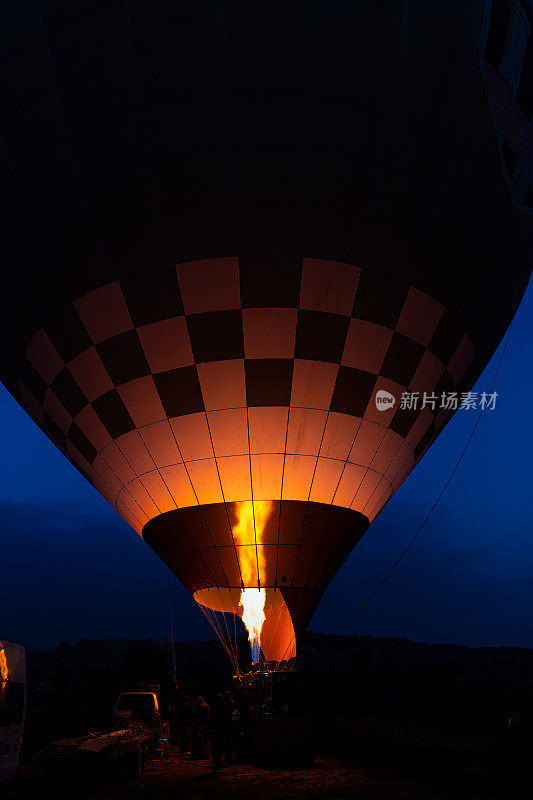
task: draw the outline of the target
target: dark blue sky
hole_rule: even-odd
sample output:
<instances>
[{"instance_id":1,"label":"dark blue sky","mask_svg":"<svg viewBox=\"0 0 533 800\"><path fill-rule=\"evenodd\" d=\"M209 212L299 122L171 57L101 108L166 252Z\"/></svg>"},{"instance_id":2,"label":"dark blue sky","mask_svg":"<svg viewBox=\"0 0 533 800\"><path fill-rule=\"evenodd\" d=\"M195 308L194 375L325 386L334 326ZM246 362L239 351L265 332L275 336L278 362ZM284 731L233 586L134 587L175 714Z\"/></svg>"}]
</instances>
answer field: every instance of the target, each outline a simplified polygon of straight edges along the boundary
<instances>
[{"instance_id":1,"label":"dark blue sky","mask_svg":"<svg viewBox=\"0 0 533 800\"><path fill-rule=\"evenodd\" d=\"M484 413L473 440L451 484L420 538L390 580L347 630L366 635L403 636L422 641L487 645L510 644L533 647L533 430L532 419L533 389L533 289L530 285L514 323L510 340L495 387L499 394L495 410ZM7 393L0 386L0 434L3 445L0 473L1 532L0 537L0 637L22 642L29 648L54 648L62 638L73 642L82 637L138 637L169 638L169 604L174 596L178 611L175 636L179 639L207 638L213 634L186 590L177 583L160 560L62 456ZM361 541L329 587L311 623L311 630L336 632L382 578L425 517L457 459L475 421L476 411L460 411ZM489 389L497 364L500 349L474 388L480 391Z\"/></svg>"}]
</instances>

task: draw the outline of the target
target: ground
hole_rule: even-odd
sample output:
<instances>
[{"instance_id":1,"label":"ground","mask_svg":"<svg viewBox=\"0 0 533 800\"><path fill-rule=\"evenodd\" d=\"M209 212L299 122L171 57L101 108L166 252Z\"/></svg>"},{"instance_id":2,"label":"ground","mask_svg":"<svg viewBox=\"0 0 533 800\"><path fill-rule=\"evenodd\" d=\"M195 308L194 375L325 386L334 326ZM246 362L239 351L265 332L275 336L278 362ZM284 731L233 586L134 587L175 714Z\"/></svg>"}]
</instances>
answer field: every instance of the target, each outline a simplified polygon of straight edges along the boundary
<instances>
[{"instance_id":1,"label":"ground","mask_svg":"<svg viewBox=\"0 0 533 800\"><path fill-rule=\"evenodd\" d=\"M244 764L233 765L222 769L216 776L212 775L210 762L206 760L193 762L173 755L169 762L151 767L142 778L122 783L112 783L102 786L73 787L70 783L62 787L54 785L52 794L57 798L89 798L93 800L169 800L182 797L192 800L218 800L225 797L234 800L275 800L311 800L318 798L341 800L352 798L375 800L398 800L402 798L441 800L453 796L434 789L419 780L389 775L384 771L355 768L338 758L318 757L313 768L302 770L267 770ZM18 784L6 789L6 800L26 800L42 797L50 786L36 769L27 769Z\"/></svg>"},{"instance_id":2,"label":"ground","mask_svg":"<svg viewBox=\"0 0 533 800\"><path fill-rule=\"evenodd\" d=\"M345 727L331 727L332 742L341 754L317 752L313 767L293 770L265 769L242 763L226 766L214 777L209 760L192 761L173 748L168 762L152 764L142 778L122 781L83 774L63 783L44 777L41 765L32 759L25 761L19 782L5 789L5 800L31 800L51 796L58 800L172 800L183 797L192 800L312 800L319 798L330 800L455 800L533 800L533 782L530 771L532 743L528 740L513 740L495 735L487 725L487 736L475 736L469 730L453 735L448 732L413 727L413 720L397 721L368 718L358 720L349 732Z\"/></svg>"}]
</instances>

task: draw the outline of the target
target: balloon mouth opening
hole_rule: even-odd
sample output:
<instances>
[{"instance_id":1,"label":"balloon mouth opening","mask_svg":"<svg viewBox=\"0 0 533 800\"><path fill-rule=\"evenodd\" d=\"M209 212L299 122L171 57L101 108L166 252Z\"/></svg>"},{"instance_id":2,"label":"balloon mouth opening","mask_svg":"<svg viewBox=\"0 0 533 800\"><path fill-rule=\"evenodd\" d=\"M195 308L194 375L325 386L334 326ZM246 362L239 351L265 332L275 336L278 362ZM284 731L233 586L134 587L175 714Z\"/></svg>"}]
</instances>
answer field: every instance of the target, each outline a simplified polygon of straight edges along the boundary
<instances>
[{"instance_id":1,"label":"balloon mouth opening","mask_svg":"<svg viewBox=\"0 0 533 800\"><path fill-rule=\"evenodd\" d=\"M280 589L271 587L217 588L199 589L193 596L211 626L219 638L238 673L242 672L242 665L251 658L252 667L267 665L274 670L290 662L296 655L296 635L291 615ZM240 645L245 631L248 641L245 653ZM245 629L237 626L237 619L241 620Z\"/></svg>"}]
</instances>

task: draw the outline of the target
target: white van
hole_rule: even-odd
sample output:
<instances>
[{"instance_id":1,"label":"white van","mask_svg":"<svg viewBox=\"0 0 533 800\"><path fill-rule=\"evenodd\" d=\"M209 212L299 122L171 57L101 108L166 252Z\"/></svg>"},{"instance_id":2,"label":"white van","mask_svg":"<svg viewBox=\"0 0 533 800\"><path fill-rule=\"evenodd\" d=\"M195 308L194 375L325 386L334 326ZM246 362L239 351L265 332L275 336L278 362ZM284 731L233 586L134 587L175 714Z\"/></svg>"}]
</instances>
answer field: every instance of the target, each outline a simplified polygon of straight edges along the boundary
<instances>
[{"instance_id":1,"label":"white van","mask_svg":"<svg viewBox=\"0 0 533 800\"><path fill-rule=\"evenodd\" d=\"M24 725L26 704L26 668L24 648L20 645L0 640L0 783L15 778L18 770Z\"/></svg>"},{"instance_id":2,"label":"white van","mask_svg":"<svg viewBox=\"0 0 533 800\"><path fill-rule=\"evenodd\" d=\"M154 692L144 691L120 692L115 704L113 714L113 720L121 723L141 718L145 721L155 722L159 717L159 706L157 694Z\"/></svg>"}]
</instances>

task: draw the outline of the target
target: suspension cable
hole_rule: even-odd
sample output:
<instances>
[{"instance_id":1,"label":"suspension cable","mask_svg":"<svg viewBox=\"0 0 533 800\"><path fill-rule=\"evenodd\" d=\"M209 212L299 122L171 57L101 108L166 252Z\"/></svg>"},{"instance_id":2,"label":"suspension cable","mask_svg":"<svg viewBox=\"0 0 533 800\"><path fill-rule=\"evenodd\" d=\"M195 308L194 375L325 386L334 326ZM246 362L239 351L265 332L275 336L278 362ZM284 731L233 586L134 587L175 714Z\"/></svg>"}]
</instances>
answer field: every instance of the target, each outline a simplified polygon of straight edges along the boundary
<instances>
[{"instance_id":1,"label":"suspension cable","mask_svg":"<svg viewBox=\"0 0 533 800\"><path fill-rule=\"evenodd\" d=\"M446 491L454 476L469 446L476 431L484 410L482 408L479 414L462 450L450 474L437 497L423 521L400 555L384 577L364 601L343 625L338 632L340 635L364 609L371 601L385 584L404 558L422 532ZM493 379L490 386L489 393L492 391L500 370L510 337L512 326L512 321L509 326L502 350Z\"/></svg>"}]
</instances>

